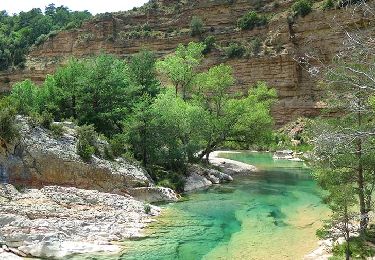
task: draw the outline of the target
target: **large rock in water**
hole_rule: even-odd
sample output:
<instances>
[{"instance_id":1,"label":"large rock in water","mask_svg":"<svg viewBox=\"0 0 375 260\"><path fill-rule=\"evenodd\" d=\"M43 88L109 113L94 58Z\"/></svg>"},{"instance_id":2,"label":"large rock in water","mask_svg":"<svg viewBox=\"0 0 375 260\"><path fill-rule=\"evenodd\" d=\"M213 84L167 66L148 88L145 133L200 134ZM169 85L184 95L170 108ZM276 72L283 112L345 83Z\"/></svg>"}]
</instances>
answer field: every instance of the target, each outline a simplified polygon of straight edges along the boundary
<instances>
[{"instance_id":1,"label":"large rock in water","mask_svg":"<svg viewBox=\"0 0 375 260\"><path fill-rule=\"evenodd\" d=\"M195 190L200 189L206 188L214 184L216 184L233 181L233 178L229 175L227 174L211 168L206 168L199 165L189 165L188 170L188 175L185 181L184 191L187 192Z\"/></svg>"},{"instance_id":2,"label":"large rock in water","mask_svg":"<svg viewBox=\"0 0 375 260\"><path fill-rule=\"evenodd\" d=\"M160 211L159 207L151 206L146 208L144 203L136 200L129 196L105 193L93 190L86 190L53 186L47 186L41 189L29 189L23 192L19 192L11 185L0 184L0 244L5 244L15 252L42 258L58 258L65 259L72 254L83 253L118 253L123 249L112 241L119 242L127 238L141 236L140 231L145 225L151 221L152 216L158 215ZM0 259L17 259L9 253L0 252Z\"/></svg>"},{"instance_id":3,"label":"large rock in water","mask_svg":"<svg viewBox=\"0 0 375 260\"><path fill-rule=\"evenodd\" d=\"M20 138L16 143L10 144L0 144L0 170L5 171L10 183L21 186L40 188L49 185L53 185L86 189L93 189L105 192L109 192L121 194L127 193L131 188L142 187L153 187L153 197L152 201L155 201L155 193L160 192L160 201L165 198L166 191L154 187L153 181L142 167L122 159L118 159L111 161L95 156L88 163L82 160L76 152L77 139L76 126L70 123L63 123L64 134L60 137L55 137L50 130L45 129L38 126L32 127L25 117L17 117L20 131ZM147 194L138 193L143 199ZM173 194L176 196L172 190L168 190L168 194ZM168 201L172 200L167 198Z\"/></svg>"}]
</instances>

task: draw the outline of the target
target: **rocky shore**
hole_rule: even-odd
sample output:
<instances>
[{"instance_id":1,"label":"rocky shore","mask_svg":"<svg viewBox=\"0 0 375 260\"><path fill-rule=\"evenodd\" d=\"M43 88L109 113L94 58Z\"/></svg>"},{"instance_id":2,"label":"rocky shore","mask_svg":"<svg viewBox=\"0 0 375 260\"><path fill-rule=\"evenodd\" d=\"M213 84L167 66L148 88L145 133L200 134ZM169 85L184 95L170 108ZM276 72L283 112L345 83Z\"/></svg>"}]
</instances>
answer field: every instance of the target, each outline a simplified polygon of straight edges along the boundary
<instances>
[{"instance_id":1,"label":"rocky shore","mask_svg":"<svg viewBox=\"0 0 375 260\"><path fill-rule=\"evenodd\" d=\"M21 256L30 256L44 258L62 258L79 253L118 253L122 248L114 243L128 238L141 236L141 230L146 224L151 222L153 216L157 216L161 212L158 207L140 202L129 196L104 193L94 190L85 190L69 187L47 186L41 189L30 189L20 192L11 185L1 184L0 189L0 244L6 245L10 252L16 253ZM0 254L0 260L9 257L9 253L3 250Z\"/></svg>"}]
</instances>

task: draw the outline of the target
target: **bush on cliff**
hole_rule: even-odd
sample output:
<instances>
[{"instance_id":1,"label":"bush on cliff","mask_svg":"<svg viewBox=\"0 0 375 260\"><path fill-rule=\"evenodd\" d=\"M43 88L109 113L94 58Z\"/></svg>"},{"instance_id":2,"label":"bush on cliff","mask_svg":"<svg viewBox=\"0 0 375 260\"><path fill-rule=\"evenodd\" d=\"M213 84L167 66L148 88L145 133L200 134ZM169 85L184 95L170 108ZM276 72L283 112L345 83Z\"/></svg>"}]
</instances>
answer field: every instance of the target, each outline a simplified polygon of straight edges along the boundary
<instances>
[{"instance_id":1,"label":"bush on cliff","mask_svg":"<svg viewBox=\"0 0 375 260\"><path fill-rule=\"evenodd\" d=\"M301 16L303 17L307 15L312 11L312 7L313 5L311 1L309 0L297 0L292 6L291 8L293 13L293 16Z\"/></svg>"},{"instance_id":2,"label":"bush on cliff","mask_svg":"<svg viewBox=\"0 0 375 260\"><path fill-rule=\"evenodd\" d=\"M78 131L77 154L81 156L81 158L85 161L90 161L92 157L93 154L98 153L97 134L93 126L91 125L84 125L80 127L79 127Z\"/></svg>"},{"instance_id":3,"label":"bush on cliff","mask_svg":"<svg viewBox=\"0 0 375 260\"><path fill-rule=\"evenodd\" d=\"M225 49L225 53L228 58L239 58L243 57L246 51L246 49L242 44L236 43L230 43L228 47L226 48Z\"/></svg>"},{"instance_id":4,"label":"bush on cliff","mask_svg":"<svg viewBox=\"0 0 375 260\"><path fill-rule=\"evenodd\" d=\"M200 37L202 35L203 31L203 22L201 18L196 16L193 16L193 17L190 24L191 34L191 36L195 37L196 36Z\"/></svg>"},{"instance_id":5,"label":"bush on cliff","mask_svg":"<svg viewBox=\"0 0 375 260\"><path fill-rule=\"evenodd\" d=\"M334 0L325 0L322 5L322 10L326 10L333 9L335 6Z\"/></svg>"},{"instance_id":6,"label":"bush on cliff","mask_svg":"<svg viewBox=\"0 0 375 260\"><path fill-rule=\"evenodd\" d=\"M243 30L251 30L255 28L256 27L258 27L266 25L268 22L268 20L266 16L265 15L261 15L254 11L252 11L247 13L244 16L238 20L238 27Z\"/></svg>"}]
</instances>

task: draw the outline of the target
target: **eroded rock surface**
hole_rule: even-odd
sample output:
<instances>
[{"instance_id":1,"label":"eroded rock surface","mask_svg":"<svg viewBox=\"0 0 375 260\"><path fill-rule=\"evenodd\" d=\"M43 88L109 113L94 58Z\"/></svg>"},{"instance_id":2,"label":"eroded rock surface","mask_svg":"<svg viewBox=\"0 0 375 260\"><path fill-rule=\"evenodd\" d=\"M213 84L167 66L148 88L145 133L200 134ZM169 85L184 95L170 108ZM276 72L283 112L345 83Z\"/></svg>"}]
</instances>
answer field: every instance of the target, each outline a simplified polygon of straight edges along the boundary
<instances>
[{"instance_id":1,"label":"eroded rock surface","mask_svg":"<svg viewBox=\"0 0 375 260\"><path fill-rule=\"evenodd\" d=\"M146 210L145 204L127 196L105 193L93 190L86 190L53 186L47 186L41 189L28 189L20 193L11 185L0 185L0 225L1 243L5 244L10 248L15 248L24 254L36 257L47 257L63 258L76 253L92 253L96 252L117 253L121 250L120 246L112 243L128 238L141 236L140 231L152 218L160 213L160 209L155 206L150 206L150 211Z\"/></svg>"}]
</instances>

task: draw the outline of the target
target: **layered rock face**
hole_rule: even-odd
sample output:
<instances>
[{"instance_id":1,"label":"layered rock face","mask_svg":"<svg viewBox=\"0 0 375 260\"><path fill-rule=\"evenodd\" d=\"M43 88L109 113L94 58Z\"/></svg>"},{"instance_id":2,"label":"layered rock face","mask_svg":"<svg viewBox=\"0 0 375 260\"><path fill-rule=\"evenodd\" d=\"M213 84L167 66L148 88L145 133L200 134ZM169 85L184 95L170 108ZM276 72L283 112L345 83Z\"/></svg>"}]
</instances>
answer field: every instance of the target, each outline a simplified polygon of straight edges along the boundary
<instances>
[{"instance_id":1,"label":"layered rock face","mask_svg":"<svg viewBox=\"0 0 375 260\"><path fill-rule=\"evenodd\" d=\"M290 24L287 19L287 13L293 1L289 0L275 1L238 0L232 1L219 0L203 1L159 1L156 8L151 6L137 11L102 15L84 24L81 28L58 33L39 46L34 47L27 58L26 67L23 71L16 71L0 74L0 90L7 91L14 82L27 78L41 83L46 74L53 73L58 66L66 62L69 57L86 57L102 53L114 54L120 57L126 57L145 48L153 50L160 56L166 55L174 50L179 43L186 43L200 40L190 36L190 21L193 16L199 16L204 22L204 31L202 38L211 35L215 37L218 46L224 47L233 42L239 42L248 46L256 38L260 38L263 43L260 53L246 58L234 59L225 58L222 47L208 54L203 69L215 64L222 63L232 64L237 81L232 91L246 92L256 82L260 80L265 81L278 90L280 102L272 109L276 122L280 125L292 120L299 116L309 116L316 115L322 107L320 103L320 91L316 83L297 61L306 51L312 51L325 62L329 62L342 45L345 36L342 29L350 31L373 26L371 18L364 17L363 12L353 10L355 8L325 11L318 10L320 3L316 3L315 11L303 18L298 18ZM267 26L248 31L240 31L237 27L237 20L247 12L256 9L260 13L275 14Z\"/></svg>"}]
</instances>

